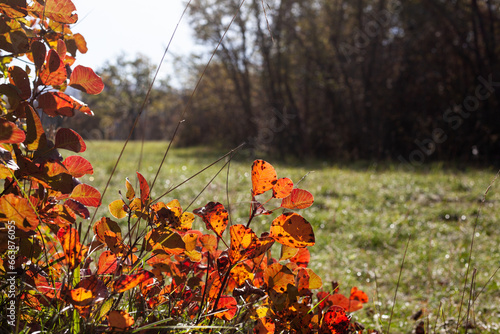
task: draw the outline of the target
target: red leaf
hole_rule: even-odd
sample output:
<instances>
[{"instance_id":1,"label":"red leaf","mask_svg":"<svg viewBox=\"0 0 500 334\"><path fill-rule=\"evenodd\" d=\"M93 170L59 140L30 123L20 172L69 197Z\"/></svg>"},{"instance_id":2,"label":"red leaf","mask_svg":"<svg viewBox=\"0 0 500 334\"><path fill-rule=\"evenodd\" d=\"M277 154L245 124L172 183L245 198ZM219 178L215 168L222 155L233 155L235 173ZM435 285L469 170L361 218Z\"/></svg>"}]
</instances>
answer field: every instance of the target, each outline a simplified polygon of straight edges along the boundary
<instances>
[{"instance_id":1,"label":"red leaf","mask_svg":"<svg viewBox=\"0 0 500 334\"><path fill-rule=\"evenodd\" d=\"M21 68L17 66L13 66L8 69L9 77L11 83L15 85L21 92L20 96L22 100L27 100L31 95L31 88L29 79L27 73Z\"/></svg>"},{"instance_id":2,"label":"red leaf","mask_svg":"<svg viewBox=\"0 0 500 334\"><path fill-rule=\"evenodd\" d=\"M309 192L305 190L301 189L293 189L290 195L282 200L281 207L289 209L303 209L309 207L313 204L314 200L313 195Z\"/></svg>"},{"instance_id":3,"label":"red leaf","mask_svg":"<svg viewBox=\"0 0 500 334\"><path fill-rule=\"evenodd\" d=\"M255 160L252 166L251 178L252 182L252 195L256 196L265 192L273 188L277 181L277 175L275 170L273 166L267 162L263 160Z\"/></svg>"},{"instance_id":4,"label":"red leaf","mask_svg":"<svg viewBox=\"0 0 500 334\"><path fill-rule=\"evenodd\" d=\"M235 298L231 296L221 296L217 305L217 310L213 310L218 313L213 314L217 317L217 318L229 321L230 320L236 315L237 309L237 302Z\"/></svg>"},{"instance_id":5,"label":"red leaf","mask_svg":"<svg viewBox=\"0 0 500 334\"><path fill-rule=\"evenodd\" d=\"M93 173L93 168L90 162L84 158L79 156L68 156L63 162L63 164L66 168L69 173L74 177L78 178L83 176L87 174L92 175Z\"/></svg>"},{"instance_id":6,"label":"red leaf","mask_svg":"<svg viewBox=\"0 0 500 334\"><path fill-rule=\"evenodd\" d=\"M296 254L291 258L290 259L291 262L295 263L300 267L307 267L309 262L310 262L310 253L308 249L306 248L300 248Z\"/></svg>"},{"instance_id":7,"label":"red leaf","mask_svg":"<svg viewBox=\"0 0 500 334\"><path fill-rule=\"evenodd\" d=\"M64 64L55 50L50 49L47 55L45 63L40 74L40 79L44 85L50 86L51 85L56 86L60 86L66 81L67 77L67 72Z\"/></svg>"},{"instance_id":8,"label":"red leaf","mask_svg":"<svg viewBox=\"0 0 500 334\"><path fill-rule=\"evenodd\" d=\"M291 179L287 178L279 178L273 188L273 197L279 199L287 197L290 195L293 189L293 185L294 185Z\"/></svg>"},{"instance_id":9,"label":"red leaf","mask_svg":"<svg viewBox=\"0 0 500 334\"><path fill-rule=\"evenodd\" d=\"M270 232L272 237L278 242L284 245L295 248L301 248L315 245L315 239L312 227L308 221L296 213L285 213L275 219L272 223Z\"/></svg>"},{"instance_id":10,"label":"red leaf","mask_svg":"<svg viewBox=\"0 0 500 334\"><path fill-rule=\"evenodd\" d=\"M145 207L149 204L150 198L150 189L148 184L145 178L138 172L136 172L139 180L140 188L141 204L142 202L143 207Z\"/></svg>"},{"instance_id":11,"label":"red leaf","mask_svg":"<svg viewBox=\"0 0 500 334\"><path fill-rule=\"evenodd\" d=\"M337 306L331 306L325 314L324 314L322 326L322 331L327 331L330 333L347 333L347 330L350 323L350 319L346 315L344 308Z\"/></svg>"},{"instance_id":12,"label":"red leaf","mask_svg":"<svg viewBox=\"0 0 500 334\"><path fill-rule=\"evenodd\" d=\"M60 128L56 134L55 143L55 147L69 150L78 153L84 152L86 149L86 145L84 141L80 135L71 129L65 128Z\"/></svg>"},{"instance_id":13,"label":"red leaf","mask_svg":"<svg viewBox=\"0 0 500 334\"><path fill-rule=\"evenodd\" d=\"M62 23L72 24L77 22L79 16L75 13L76 9L71 0L46 0L45 4L34 1L32 6L30 8L31 12L36 15L40 18L45 17L57 22Z\"/></svg>"},{"instance_id":14,"label":"red leaf","mask_svg":"<svg viewBox=\"0 0 500 334\"><path fill-rule=\"evenodd\" d=\"M104 84L102 80L91 68L78 65L73 71L70 77L70 81L69 85L73 87L86 93L95 95L100 93L104 88Z\"/></svg>"},{"instance_id":15,"label":"red leaf","mask_svg":"<svg viewBox=\"0 0 500 334\"><path fill-rule=\"evenodd\" d=\"M98 207L101 203L101 196L98 190L91 186L86 184L78 184L73 190L69 197L79 202L84 205L89 206Z\"/></svg>"},{"instance_id":16,"label":"red leaf","mask_svg":"<svg viewBox=\"0 0 500 334\"><path fill-rule=\"evenodd\" d=\"M209 202L206 206L193 210L193 213L201 217L205 223L207 228L208 229L212 230L220 237L226 228L228 223L228 213L224 206L220 203Z\"/></svg>"},{"instance_id":17,"label":"red leaf","mask_svg":"<svg viewBox=\"0 0 500 334\"><path fill-rule=\"evenodd\" d=\"M66 57L67 49L66 45L64 41L60 39L57 40L57 45L56 50L61 60L64 62L64 61Z\"/></svg>"},{"instance_id":18,"label":"red leaf","mask_svg":"<svg viewBox=\"0 0 500 334\"><path fill-rule=\"evenodd\" d=\"M0 143L7 143L16 144L24 142L26 138L25 132L17 127L15 123L6 120L0 117Z\"/></svg>"},{"instance_id":19,"label":"red leaf","mask_svg":"<svg viewBox=\"0 0 500 334\"><path fill-rule=\"evenodd\" d=\"M114 273L118 265L117 258L115 254L108 250L109 251L104 251L99 257L97 274L109 274Z\"/></svg>"},{"instance_id":20,"label":"red leaf","mask_svg":"<svg viewBox=\"0 0 500 334\"><path fill-rule=\"evenodd\" d=\"M115 281L113 285L114 291L120 293L129 290L133 288L139 284L155 276L152 272L147 271L143 271L137 274L127 275L123 275Z\"/></svg>"}]
</instances>

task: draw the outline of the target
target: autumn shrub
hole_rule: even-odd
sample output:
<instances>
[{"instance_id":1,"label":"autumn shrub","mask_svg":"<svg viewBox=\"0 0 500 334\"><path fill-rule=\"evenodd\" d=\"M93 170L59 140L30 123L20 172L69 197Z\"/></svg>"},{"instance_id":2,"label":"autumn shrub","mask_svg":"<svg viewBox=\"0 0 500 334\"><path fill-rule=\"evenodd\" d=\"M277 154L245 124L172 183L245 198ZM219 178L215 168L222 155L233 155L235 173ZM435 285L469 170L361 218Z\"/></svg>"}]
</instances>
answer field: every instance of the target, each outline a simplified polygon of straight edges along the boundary
<instances>
[{"instance_id":1,"label":"autumn shrub","mask_svg":"<svg viewBox=\"0 0 500 334\"><path fill-rule=\"evenodd\" d=\"M313 292L323 287L322 279L309 267L310 256L307 247L314 246L315 238L311 225L298 211L311 206L315 200L310 192L295 187L292 180L278 177L273 165L257 159L251 167L251 190L248 223L229 225L229 213L220 202L211 202L190 212L184 211L178 200L162 201L163 196L152 199L150 183L137 171L138 189L127 179L118 199L109 204L110 216L94 220L89 208L101 206L101 193L92 186L81 183L78 178L94 172L91 163L79 155L61 156L60 151L79 153L86 150L85 142L73 129L61 128L52 131L44 127L44 119L73 116L77 112L94 115L88 106L67 93L68 86L89 94L98 94L104 87L101 79L89 67L73 66L76 55L87 51L85 39L69 29L78 18L71 0L21 1L14 1L0 3L0 27L1 68L5 83L0 86L1 104L0 137L2 193L0 199L0 229L1 327L8 332L80 333L130 331L146 333L206 331L272 333L339 333L362 332L362 327L351 320L350 313L360 309L368 300L367 295L355 287L345 297L334 284L329 292ZM254 218L261 215L269 216L269 231L258 236L252 229Z\"/></svg>"}]
</instances>

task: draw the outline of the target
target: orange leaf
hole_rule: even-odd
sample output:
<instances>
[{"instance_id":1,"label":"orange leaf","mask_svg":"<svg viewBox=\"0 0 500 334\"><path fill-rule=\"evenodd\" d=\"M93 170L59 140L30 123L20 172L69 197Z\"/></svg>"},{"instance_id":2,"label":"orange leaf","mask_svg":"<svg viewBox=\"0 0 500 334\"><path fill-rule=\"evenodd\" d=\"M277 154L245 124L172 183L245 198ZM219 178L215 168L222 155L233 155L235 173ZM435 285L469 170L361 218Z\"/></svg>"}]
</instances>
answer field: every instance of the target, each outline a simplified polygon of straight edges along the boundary
<instances>
[{"instance_id":1,"label":"orange leaf","mask_svg":"<svg viewBox=\"0 0 500 334\"><path fill-rule=\"evenodd\" d=\"M70 77L70 81L69 85L72 87L82 91L86 93L95 95L101 93L104 88L104 84L102 80L91 68L77 65L73 71Z\"/></svg>"},{"instance_id":2,"label":"orange leaf","mask_svg":"<svg viewBox=\"0 0 500 334\"><path fill-rule=\"evenodd\" d=\"M70 290L70 302L74 305L82 306L83 305L87 305L91 303L94 299L94 298L93 294L91 290L88 290L82 287Z\"/></svg>"},{"instance_id":3,"label":"orange leaf","mask_svg":"<svg viewBox=\"0 0 500 334\"><path fill-rule=\"evenodd\" d=\"M20 95L21 99L26 100L31 97L31 88L29 79L27 73L21 68L17 66L11 66L8 71L10 82L16 86L20 91Z\"/></svg>"},{"instance_id":4,"label":"orange leaf","mask_svg":"<svg viewBox=\"0 0 500 334\"><path fill-rule=\"evenodd\" d=\"M55 86L59 86L66 82L67 76L67 72L64 64L55 50L50 49L47 55L45 63L40 74L40 79L44 85L50 86L51 85Z\"/></svg>"},{"instance_id":5,"label":"orange leaf","mask_svg":"<svg viewBox=\"0 0 500 334\"><path fill-rule=\"evenodd\" d=\"M99 259L98 264L97 274L109 274L114 273L118 265L117 261L117 257L115 254L108 250L109 251L105 251L100 255Z\"/></svg>"},{"instance_id":6,"label":"orange leaf","mask_svg":"<svg viewBox=\"0 0 500 334\"><path fill-rule=\"evenodd\" d=\"M212 230L220 237L225 230L227 226L228 222L228 213L224 206L220 203L209 202L206 206L193 210L193 213L201 217L205 223L207 228L208 229Z\"/></svg>"},{"instance_id":7,"label":"orange leaf","mask_svg":"<svg viewBox=\"0 0 500 334\"><path fill-rule=\"evenodd\" d=\"M141 202L143 206L144 207L145 207L149 204L150 198L150 188L145 178L138 172L136 172L137 176L139 180L140 190Z\"/></svg>"},{"instance_id":8,"label":"orange leaf","mask_svg":"<svg viewBox=\"0 0 500 334\"><path fill-rule=\"evenodd\" d=\"M81 136L72 129L65 128L61 128L56 132L55 143L55 147L69 150L78 153L84 152L86 150L86 146Z\"/></svg>"},{"instance_id":9,"label":"orange leaf","mask_svg":"<svg viewBox=\"0 0 500 334\"><path fill-rule=\"evenodd\" d=\"M93 229L94 233L97 237L100 242L102 243L106 243L105 234L106 231L111 231L115 233L118 239L118 241L122 241L122 237L121 230L118 224L114 221L107 217L102 217L101 219L94 224Z\"/></svg>"},{"instance_id":10,"label":"orange leaf","mask_svg":"<svg viewBox=\"0 0 500 334\"><path fill-rule=\"evenodd\" d=\"M87 206L98 207L101 203L101 196L98 190L91 186L86 184L78 184L73 190L70 196L70 198L74 199L82 204Z\"/></svg>"},{"instance_id":11,"label":"orange leaf","mask_svg":"<svg viewBox=\"0 0 500 334\"><path fill-rule=\"evenodd\" d=\"M288 284L295 285L295 279L293 273L286 267L278 263L274 263L266 268L264 271L264 279L269 288L271 288L278 292L283 293L287 290Z\"/></svg>"},{"instance_id":12,"label":"orange leaf","mask_svg":"<svg viewBox=\"0 0 500 334\"><path fill-rule=\"evenodd\" d=\"M301 248L315 245L315 239L312 227L311 227L310 223L297 213L285 213L273 220L271 227L270 236L280 243L287 246L295 248Z\"/></svg>"},{"instance_id":13,"label":"orange leaf","mask_svg":"<svg viewBox=\"0 0 500 334\"><path fill-rule=\"evenodd\" d=\"M279 199L287 197L291 194L294 185L291 179L287 178L279 178L273 188L273 197Z\"/></svg>"},{"instance_id":14,"label":"orange leaf","mask_svg":"<svg viewBox=\"0 0 500 334\"><path fill-rule=\"evenodd\" d=\"M31 12L40 18L45 17L57 22L61 23L72 24L77 22L79 16L75 13L76 9L71 0L46 0L45 4L34 1L32 6L29 9Z\"/></svg>"},{"instance_id":15,"label":"orange leaf","mask_svg":"<svg viewBox=\"0 0 500 334\"><path fill-rule=\"evenodd\" d=\"M110 328L120 330L124 330L130 328L134 323L134 319L126 311L122 311L112 310L107 316L108 324Z\"/></svg>"},{"instance_id":16,"label":"orange leaf","mask_svg":"<svg viewBox=\"0 0 500 334\"><path fill-rule=\"evenodd\" d=\"M30 231L35 230L39 223L38 217L36 213L32 208L29 202L26 198L20 197L13 194L8 194L0 197L0 212L6 216L4 220L11 221L15 221L16 227L24 231Z\"/></svg>"},{"instance_id":17,"label":"orange leaf","mask_svg":"<svg viewBox=\"0 0 500 334\"><path fill-rule=\"evenodd\" d=\"M200 239L201 245L202 243L203 248L209 252L214 252L217 248L217 238L213 235L209 234L205 234L207 235L203 235Z\"/></svg>"},{"instance_id":18,"label":"orange leaf","mask_svg":"<svg viewBox=\"0 0 500 334\"><path fill-rule=\"evenodd\" d=\"M66 259L71 269L75 269L81 262L83 257L86 253L86 248L80 244L78 231L75 229L68 226L59 229L57 236L63 248Z\"/></svg>"},{"instance_id":19,"label":"orange leaf","mask_svg":"<svg viewBox=\"0 0 500 334\"><path fill-rule=\"evenodd\" d=\"M338 306L331 306L328 310L324 315L321 330L327 332L332 333L336 333L340 334L342 333L346 333L350 323L350 319L347 316L344 309Z\"/></svg>"},{"instance_id":20,"label":"orange leaf","mask_svg":"<svg viewBox=\"0 0 500 334\"><path fill-rule=\"evenodd\" d=\"M236 281L239 286L243 285L247 279L251 281L253 280L254 276L254 275L251 271L250 267L246 264L242 262L236 265L231 269L230 274L232 278Z\"/></svg>"},{"instance_id":21,"label":"orange leaf","mask_svg":"<svg viewBox=\"0 0 500 334\"><path fill-rule=\"evenodd\" d=\"M0 143L9 143L16 144L24 142L26 138L25 132L17 127L15 123L6 120L2 118L0 120Z\"/></svg>"},{"instance_id":22,"label":"orange leaf","mask_svg":"<svg viewBox=\"0 0 500 334\"><path fill-rule=\"evenodd\" d=\"M305 190L301 189L293 189L290 195L282 200L281 207L289 209L303 209L309 207L313 204L314 200L313 195L309 192Z\"/></svg>"},{"instance_id":23,"label":"orange leaf","mask_svg":"<svg viewBox=\"0 0 500 334\"><path fill-rule=\"evenodd\" d=\"M369 300L368 295L364 292L360 290L356 287L352 287L351 290L350 300L355 300L359 301L363 303L367 303Z\"/></svg>"},{"instance_id":24,"label":"orange leaf","mask_svg":"<svg viewBox=\"0 0 500 334\"><path fill-rule=\"evenodd\" d=\"M84 54L88 51L87 44L84 37L79 33L77 33L73 35L78 51L80 51L80 53Z\"/></svg>"},{"instance_id":25,"label":"orange leaf","mask_svg":"<svg viewBox=\"0 0 500 334\"><path fill-rule=\"evenodd\" d=\"M251 178L252 182L252 195L256 196L265 192L273 188L277 181L277 175L275 170L273 166L267 162L262 160L255 160L252 166Z\"/></svg>"},{"instance_id":26,"label":"orange leaf","mask_svg":"<svg viewBox=\"0 0 500 334\"><path fill-rule=\"evenodd\" d=\"M231 296L221 296L217 305L217 310L214 310L215 314L214 314L217 318L229 321L230 320L234 317L237 311L237 302L235 298Z\"/></svg>"},{"instance_id":27,"label":"orange leaf","mask_svg":"<svg viewBox=\"0 0 500 334\"><path fill-rule=\"evenodd\" d=\"M113 287L114 291L120 293L129 290L133 288L139 284L149 279L154 277L154 273L147 271L143 271L137 274L127 275L122 275L114 282Z\"/></svg>"},{"instance_id":28,"label":"orange leaf","mask_svg":"<svg viewBox=\"0 0 500 334\"><path fill-rule=\"evenodd\" d=\"M230 226L230 240L231 240L229 252L229 256L230 262L234 264L238 261L248 258L252 258L252 257L255 252L256 248L260 246L259 240L257 236L252 229L248 228L240 224Z\"/></svg>"}]
</instances>

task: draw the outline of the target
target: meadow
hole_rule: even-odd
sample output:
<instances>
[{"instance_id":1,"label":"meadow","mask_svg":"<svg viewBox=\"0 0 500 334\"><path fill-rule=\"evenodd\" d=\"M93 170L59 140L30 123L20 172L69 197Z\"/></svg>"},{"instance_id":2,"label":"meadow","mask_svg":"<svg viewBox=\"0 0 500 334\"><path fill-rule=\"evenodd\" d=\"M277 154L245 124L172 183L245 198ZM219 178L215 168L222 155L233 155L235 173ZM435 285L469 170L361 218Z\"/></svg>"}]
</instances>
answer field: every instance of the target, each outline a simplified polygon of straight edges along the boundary
<instances>
[{"instance_id":1,"label":"meadow","mask_svg":"<svg viewBox=\"0 0 500 334\"><path fill-rule=\"evenodd\" d=\"M314 226L317 244L311 248L311 268L323 278L323 289L330 290L333 282L338 282L341 292L348 293L351 286L355 286L369 294L370 302L352 316L366 327L386 333L390 321L390 333L412 333L419 327L430 333L455 333L460 314L459 332L478 333L498 333L500 329L500 279L496 272L500 265L500 236L497 232L499 219L500 183L493 183L483 204L483 196L495 177L496 169L450 168L435 163L410 172L400 165L363 163L347 165L325 160L283 162L271 157L251 157L245 153L237 153L228 165L222 169L227 157L184 184L177 186L227 152L197 146L193 148L171 149L152 190L152 199L162 196L162 201L179 200L184 210L191 211L211 201L220 201L230 211L230 224L244 223L248 220L251 187L250 170L254 158L263 158L275 166L278 176L290 177L298 187L309 190L315 197L314 205L300 213ZM124 152L94 220L104 216L111 217L106 205L125 193L125 178L136 184L135 171L140 171L151 185L168 144L164 142L130 142ZM97 188L102 192L117 160L123 142L87 141L87 151L81 154L94 165L94 174L82 177L81 181ZM261 232L269 229L271 217L258 217L261 226L255 229ZM203 230L204 224L198 217L192 228ZM271 202L267 208L274 208Z\"/></svg>"}]
</instances>

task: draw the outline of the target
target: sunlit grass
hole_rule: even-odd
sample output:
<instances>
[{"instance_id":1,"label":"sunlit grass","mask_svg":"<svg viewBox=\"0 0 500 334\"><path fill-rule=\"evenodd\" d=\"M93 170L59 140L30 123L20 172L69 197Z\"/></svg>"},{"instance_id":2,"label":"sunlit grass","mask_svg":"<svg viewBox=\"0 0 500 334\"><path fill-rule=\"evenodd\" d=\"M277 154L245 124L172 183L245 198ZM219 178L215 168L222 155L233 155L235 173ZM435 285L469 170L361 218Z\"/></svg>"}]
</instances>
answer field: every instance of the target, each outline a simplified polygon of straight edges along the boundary
<instances>
[{"instance_id":1,"label":"sunlit grass","mask_svg":"<svg viewBox=\"0 0 500 334\"><path fill-rule=\"evenodd\" d=\"M460 171L435 165L412 173L396 165L340 166L330 162L310 161L299 164L288 164L266 159L275 166L279 177L289 177L296 183L302 179L298 187L309 190L315 197L315 204L301 213L315 227L316 245L310 249L312 254L311 268L322 277L325 289L329 289L331 280L340 282L341 292L348 294L351 286L356 286L370 295L370 302L364 309L354 314L354 318L370 328L386 330L388 324L405 246L409 239L409 246L402 273L390 333L409 333L420 320L433 332L455 332L472 236L476 223L475 240L467 286L469 290L473 269L477 269L473 289L475 304L470 308L469 321L472 326L467 332L497 333L500 329L500 280L498 275L489 280L500 264L500 237L497 232L499 217L500 184L496 183L491 189L484 205L480 204L482 196L495 174L493 169ZM165 202L177 198L183 207L190 211L211 201L219 201L231 210L231 223L247 223L251 185L250 168L253 160L241 155L230 163L229 176L225 168L212 182L210 181L228 159L223 160L203 173L161 198ZM129 143L96 216L110 215L107 210L107 204L120 197L118 190L125 191L125 178L136 184L135 171L139 170L151 184L168 143L146 143L140 160L141 143ZM225 153L204 148L173 149L169 154L152 191L152 197L157 198L199 171ZM122 142L89 142L85 156L93 163L95 174L81 178L83 182L90 183L102 192L123 144ZM272 215L255 219L254 229L260 232L268 230ZM460 317L466 316L469 291L467 289ZM410 317L420 310L424 312L417 322ZM204 224L198 219L194 228L202 229ZM197 198L200 192L208 183L208 188Z\"/></svg>"}]
</instances>

